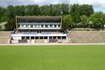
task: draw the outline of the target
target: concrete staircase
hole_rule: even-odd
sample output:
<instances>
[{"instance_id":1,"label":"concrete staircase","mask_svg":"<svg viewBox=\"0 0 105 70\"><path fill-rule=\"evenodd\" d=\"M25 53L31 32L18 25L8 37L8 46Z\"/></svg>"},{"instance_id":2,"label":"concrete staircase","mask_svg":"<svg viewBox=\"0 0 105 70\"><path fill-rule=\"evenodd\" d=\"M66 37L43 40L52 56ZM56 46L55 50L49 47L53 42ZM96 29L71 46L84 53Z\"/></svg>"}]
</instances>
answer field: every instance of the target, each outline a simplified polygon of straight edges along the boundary
<instances>
[{"instance_id":1,"label":"concrete staircase","mask_svg":"<svg viewBox=\"0 0 105 70\"><path fill-rule=\"evenodd\" d=\"M35 40L35 43L44 43L44 40Z\"/></svg>"},{"instance_id":2,"label":"concrete staircase","mask_svg":"<svg viewBox=\"0 0 105 70\"><path fill-rule=\"evenodd\" d=\"M0 44L6 44L10 43L11 33L11 31L0 31Z\"/></svg>"},{"instance_id":3,"label":"concrete staircase","mask_svg":"<svg viewBox=\"0 0 105 70\"><path fill-rule=\"evenodd\" d=\"M105 31L71 31L70 33L69 31L69 35L68 33L70 40L71 38L71 42L74 43L105 43Z\"/></svg>"}]
</instances>

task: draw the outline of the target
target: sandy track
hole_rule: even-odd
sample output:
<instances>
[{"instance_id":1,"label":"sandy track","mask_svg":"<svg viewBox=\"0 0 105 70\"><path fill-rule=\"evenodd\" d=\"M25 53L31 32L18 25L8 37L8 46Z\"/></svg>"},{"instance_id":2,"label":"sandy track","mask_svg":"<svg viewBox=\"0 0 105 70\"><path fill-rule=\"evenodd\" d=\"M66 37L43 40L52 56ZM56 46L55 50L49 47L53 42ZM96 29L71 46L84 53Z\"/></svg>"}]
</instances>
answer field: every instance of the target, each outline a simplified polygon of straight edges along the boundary
<instances>
[{"instance_id":1,"label":"sandy track","mask_svg":"<svg viewBox=\"0 0 105 70\"><path fill-rule=\"evenodd\" d=\"M33 44L29 44L25 43L27 44L0 44L1 46L5 46L9 45L7 46L18 45L26 45L24 46L33 45L105 45L105 43L39 43Z\"/></svg>"}]
</instances>

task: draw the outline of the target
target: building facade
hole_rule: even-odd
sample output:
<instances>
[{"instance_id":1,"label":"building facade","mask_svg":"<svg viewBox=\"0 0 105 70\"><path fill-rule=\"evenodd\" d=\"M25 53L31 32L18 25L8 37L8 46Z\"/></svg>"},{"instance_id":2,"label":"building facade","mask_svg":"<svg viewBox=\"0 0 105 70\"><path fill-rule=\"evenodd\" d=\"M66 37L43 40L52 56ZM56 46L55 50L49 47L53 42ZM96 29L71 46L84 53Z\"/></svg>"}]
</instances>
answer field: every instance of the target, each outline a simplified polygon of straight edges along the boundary
<instances>
[{"instance_id":1,"label":"building facade","mask_svg":"<svg viewBox=\"0 0 105 70\"><path fill-rule=\"evenodd\" d=\"M62 17L60 16L16 16L16 29L11 35L11 43L45 43L60 42L67 42L67 34L62 32L61 33L62 25Z\"/></svg>"}]
</instances>

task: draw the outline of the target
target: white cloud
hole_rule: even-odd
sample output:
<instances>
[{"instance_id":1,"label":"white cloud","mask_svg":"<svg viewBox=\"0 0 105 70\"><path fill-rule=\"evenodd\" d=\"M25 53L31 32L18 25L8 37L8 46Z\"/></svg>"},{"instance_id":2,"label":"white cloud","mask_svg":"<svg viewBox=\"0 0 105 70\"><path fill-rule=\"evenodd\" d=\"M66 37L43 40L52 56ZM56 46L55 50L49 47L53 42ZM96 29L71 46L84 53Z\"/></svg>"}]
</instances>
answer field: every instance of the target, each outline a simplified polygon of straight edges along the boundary
<instances>
[{"instance_id":1,"label":"white cloud","mask_svg":"<svg viewBox=\"0 0 105 70\"><path fill-rule=\"evenodd\" d=\"M94 8L101 8L105 9L105 1L103 0L0 0L0 6L7 7L5 6L12 5L22 5L33 4L44 5L48 4L46 5L51 4L56 4L60 3L73 4L77 3L80 4L89 4L93 5Z\"/></svg>"}]
</instances>

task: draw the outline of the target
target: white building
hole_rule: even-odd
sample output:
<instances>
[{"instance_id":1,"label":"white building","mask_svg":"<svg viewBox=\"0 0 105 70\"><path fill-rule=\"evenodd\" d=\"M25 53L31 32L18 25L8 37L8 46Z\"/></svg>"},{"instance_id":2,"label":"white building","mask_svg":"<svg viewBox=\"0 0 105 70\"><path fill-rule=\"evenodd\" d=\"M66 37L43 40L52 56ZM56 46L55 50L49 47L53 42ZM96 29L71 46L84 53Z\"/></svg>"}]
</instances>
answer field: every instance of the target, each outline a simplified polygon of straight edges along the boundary
<instances>
[{"instance_id":1,"label":"white building","mask_svg":"<svg viewBox=\"0 0 105 70\"><path fill-rule=\"evenodd\" d=\"M12 36L11 34L11 43L44 43L59 42L67 42L67 34L63 34L65 33L61 32L62 26L62 17L60 16L17 16L16 19L16 32L13 32Z\"/></svg>"}]
</instances>

